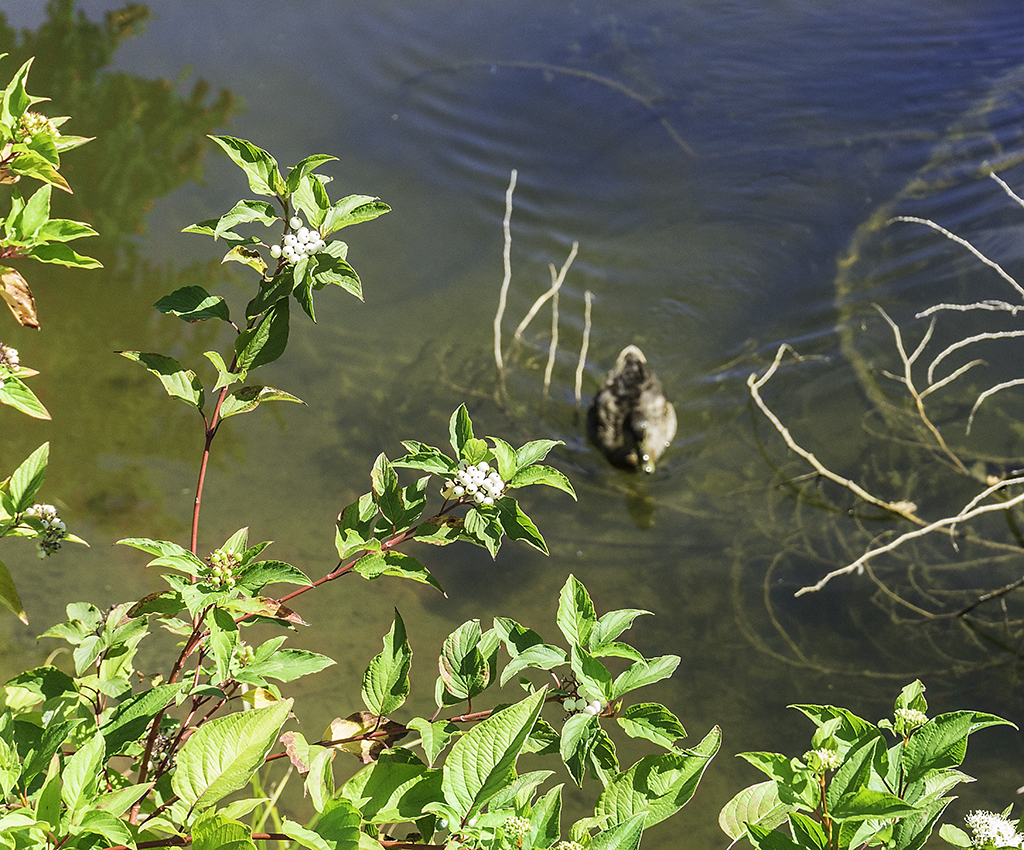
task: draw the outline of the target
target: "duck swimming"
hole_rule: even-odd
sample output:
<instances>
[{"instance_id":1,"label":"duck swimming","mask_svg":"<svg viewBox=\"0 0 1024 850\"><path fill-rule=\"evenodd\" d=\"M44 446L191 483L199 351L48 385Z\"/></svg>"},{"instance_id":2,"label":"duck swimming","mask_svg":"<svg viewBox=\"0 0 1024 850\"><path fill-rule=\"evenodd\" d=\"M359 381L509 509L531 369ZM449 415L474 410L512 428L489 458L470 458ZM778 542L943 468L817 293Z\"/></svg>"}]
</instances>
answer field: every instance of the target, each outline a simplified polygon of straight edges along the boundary
<instances>
[{"instance_id":1,"label":"duck swimming","mask_svg":"<svg viewBox=\"0 0 1024 850\"><path fill-rule=\"evenodd\" d=\"M636 345L629 345L619 353L615 367L608 375L588 412L587 422L589 439L601 450L613 465L632 471L653 472L657 461L674 438L677 428L676 412L665 396L660 381L649 367L642 351Z\"/></svg>"}]
</instances>

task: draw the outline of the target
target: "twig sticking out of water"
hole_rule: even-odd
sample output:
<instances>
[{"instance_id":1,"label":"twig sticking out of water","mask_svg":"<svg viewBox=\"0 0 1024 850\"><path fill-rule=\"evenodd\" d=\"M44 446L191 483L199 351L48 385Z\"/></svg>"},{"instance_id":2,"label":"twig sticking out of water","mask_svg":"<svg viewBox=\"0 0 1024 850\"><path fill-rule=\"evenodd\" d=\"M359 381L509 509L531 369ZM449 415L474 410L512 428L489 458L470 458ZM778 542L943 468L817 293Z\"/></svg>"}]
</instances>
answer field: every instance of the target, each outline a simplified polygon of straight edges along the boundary
<instances>
[{"instance_id":1,"label":"twig sticking out of water","mask_svg":"<svg viewBox=\"0 0 1024 850\"><path fill-rule=\"evenodd\" d=\"M553 265L551 267L552 286L535 301L517 328L514 334L515 341L521 339L522 334L545 302L555 296L560 288L568 271L578 252L579 243L574 241L570 253L556 277Z\"/></svg>"},{"instance_id":2,"label":"twig sticking out of water","mask_svg":"<svg viewBox=\"0 0 1024 850\"><path fill-rule=\"evenodd\" d=\"M591 315L592 295L591 291L585 290L585 303L584 326L583 336L578 364L575 377L575 400L577 408L581 408L581 399L582 377L585 366L586 359L589 343L589 338L591 326Z\"/></svg>"},{"instance_id":3,"label":"twig sticking out of water","mask_svg":"<svg viewBox=\"0 0 1024 850\"><path fill-rule=\"evenodd\" d=\"M504 276L499 298L499 303L494 322L494 357L499 375L503 374L503 362L501 350L501 323L506 305L508 289L511 281L511 231L510 226L512 211L512 199L517 177L517 170L513 169L510 176L510 180L506 193L506 208L503 222L504 242L503 258L504 266Z\"/></svg>"},{"instance_id":4,"label":"twig sticking out of water","mask_svg":"<svg viewBox=\"0 0 1024 850\"><path fill-rule=\"evenodd\" d=\"M548 357L545 370L542 394L546 397L548 394L558 342L558 290L560 286L560 280L556 279L556 273L553 263L549 267L552 280L552 323Z\"/></svg>"}]
</instances>

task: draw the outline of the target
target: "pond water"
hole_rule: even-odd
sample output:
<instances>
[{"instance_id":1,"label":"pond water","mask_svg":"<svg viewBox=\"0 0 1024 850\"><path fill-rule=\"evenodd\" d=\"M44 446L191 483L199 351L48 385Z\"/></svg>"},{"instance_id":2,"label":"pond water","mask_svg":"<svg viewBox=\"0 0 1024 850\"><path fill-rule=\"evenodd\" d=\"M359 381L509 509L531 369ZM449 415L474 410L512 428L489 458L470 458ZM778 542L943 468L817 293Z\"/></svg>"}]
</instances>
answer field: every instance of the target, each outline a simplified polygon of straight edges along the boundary
<instances>
[{"instance_id":1,"label":"pond water","mask_svg":"<svg viewBox=\"0 0 1024 850\"><path fill-rule=\"evenodd\" d=\"M75 194L62 213L95 223L103 272L30 271L44 330L1 332L41 374L32 384L54 415L50 424L2 414L0 469L10 469L46 438L53 444L46 495L90 546L41 562L27 543L3 548L33 625L0 619L3 676L42 661L54 646L34 638L79 597L101 607L163 587L132 552L110 545L125 535L187 540L202 424L115 349L165 351L198 368L213 331L156 315L151 303L174 287L198 282L242 304L244 273L217 265L218 246L181 228L222 213L247 192L243 177L202 135L222 131L254 141L288 166L310 153L330 153L340 192L380 195L394 212L346 234L366 294L363 305L339 291L320 296L317 326L294 316L289 353L260 377L306 400L234 419L219 434L205 497L201 546L211 550L242 524L276 556L318 576L334 566L333 518L364 489L377 452L398 455L402 438L444 445L449 414L465 400L481 434L565 441L552 461L572 479L579 497L527 491L521 501L547 537L550 558L510 543L495 561L469 547L419 553L449 594L394 582L330 587L301 599L300 614L314 626L291 641L336 657L339 665L294 687L309 731L358 708L352 686L400 608L415 652L413 711L430 712L435 648L465 618L508 615L550 636L558 590L571 571L589 587L598 608L647 608L632 637L647 656L674 652L684 659L674 679L650 692L675 710L695 741L717 722L726 741L689 808L645 838L645 846L725 847L716 812L758 774L731 755L749 749L803 753L809 731L786 704L836 701L877 720L904 683L921 676L936 711L970 707L1022 721L1020 614L1012 594L986 604L972 623L921 614L953 611L1021 576L1020 533L1000 515L977 531L1004 548L931 537L806 596L794 592L856 559L879 534L911 530L832 484L799 477L811 471L751 402L747 375L765 370L784 341L811 359L786 362L761 393L799 441L831 469L889 500L913 500L928 521L952 514L980 489L928 449L891 372L902 372L882 306L916 347L927 325L913 316L934 303L1024 298L961 247L921 224L884 224L893 214L928 217L965 236L1012 274L1022 263L1024 212L985 172L994 166L1011 187L1024 190L1024 20L1017 2L795 0L673 3L662 0L415 2L161 2L144 22L123 14L105 31L103 16L121 4L95 1L75 4L9 10L1 50L17 49L4 68L36 52L30 91L54 96L53 113L74 115L68 129L98 140L65 158ZM679 435L654 476L642 479L615 471L584 440L573 390L588 291L593 295L584 406L624 344L641 345L679 411ZM978 391L1015 376L1020 351L1009 338L983 344L986 363L936 398L932 413L965 465L1000 470L1024 453L1021 402L1012 389L984 402L970 437L963 426ZM551 315L544 309L507 358L503 400L497 401L492 328L501 283L505 190L516 169L506 340L577 241L580 250L560 292L559 346L548 393L542 389ZM981 778L950 811L950 818L977 804L998 810L1015 799L1023 741L1013 730L988 730L972 743L965 770ZM1013 316L977 312L940 314L933 350L971 332L1013 329Z\"/></svg>"}]
</instances>

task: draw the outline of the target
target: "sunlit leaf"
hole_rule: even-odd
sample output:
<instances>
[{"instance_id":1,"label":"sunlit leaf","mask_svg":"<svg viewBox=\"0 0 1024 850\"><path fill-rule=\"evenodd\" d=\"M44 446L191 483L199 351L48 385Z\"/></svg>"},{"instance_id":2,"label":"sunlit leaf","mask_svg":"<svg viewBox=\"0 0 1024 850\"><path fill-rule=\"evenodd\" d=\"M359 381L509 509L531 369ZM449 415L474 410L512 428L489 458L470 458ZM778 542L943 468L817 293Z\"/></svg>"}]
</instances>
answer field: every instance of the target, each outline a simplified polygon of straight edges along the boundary
<instances>
[{"instance_id":1,"label":"sunlit leaf","mask_svg":"<svg viewBox=\"0 0 1024 850\"><path fill-rule=\"evenodd\" d=\"M159 378L169 396L182 400L201 411L205 400L205 393L201 382L193 371L185 368L176 359L159 354L135 351L120 351L116 353L130 360L142 364L146 369Z\"/></svg>"},{"instance_id":2,"label":"sunlit leaf","mask_svg":"<svg viewBox=\"0 0 1024 850\"><path fill-rule=\"evenodd\" d=\"M0 560L0 604L2 604L18 617L23 623L28 624L28 619L21 601L18 594L13 580L7 567Z\"/></svg>"},{"instance_id":3,"label":"sunlit leaf","mask_svg":"<svg viewBox=\"0 0 1024 850\"><path fill-rule=\"evenodd\" d=\"M389 633L385 636L383 651L371 660L362 678L362 698L369 711L379 715L385 715L394 711L404 703L410 688L409 677L412 655L401 616L396 608L394 621Z\"/></svg>"},{"instance_id":4,"label":"sunlit leaf","mask_svg":"<svg viewBox=\"0 0 1024 850\"><path fill-rule=\"evenodd\" d=\"M264 402L275 401L287 401L305 405L304 401L286 392L272 387L260 386L248 386L233 390L226 395L222 404L219 418L224 419L237 414L248 413Z\"/></svg>"},{"instance_id":5,"label":"sunlit leaf","mask_svg":"<svg viewBox=\"0 0 1024 850\"><path fill-rule=\"evenodd\" d=\"M282 725L290 714L292 700L288 699L267 708L233 714L211 720L197 730L187 741L178 755L171 788L188 806L202 810L247 785L256 770L263 766L265 757L276 740Z\"/></svg>"},{"instance_id":6,"label":"sunlit leaf","mask_svg":"<svg viewBox=\"0 0 1024 850\"><path fill-rule=\"evenodd\" d=\"M31 390L17 377L10 375L4 376L0 373L0 403L10 406L34 418L44 420L50 420L51 416L43 405Z\"/></svg>"},{"instance_id":7,"label":"sunlit leaf","mask_svg":"<svg viewBox=\"0 0 1024 850\"><path fill-rule=\"evenodd\" d=\"M285 190L285 185L279 171L277 162L270 154L247 141L235 137L210 135L210 138L221 147L236 164L245 172L251 190L257 194L273 196Z\"/></svg>"},{"instance_id":8,"label":"sunlit leaf","mask_svg":"<svg viewBox=\"0 0 1024 850\"><path fill-rule=\"evenodd\" d=\"M174 315L188 322L193 322L211 319L230 320L229 308L226 301L220 296L213 296L202 287L197 285L191 285L180 288L158 300L154 305L155 309L166 314Z\"/></svg>"}]
</instances>

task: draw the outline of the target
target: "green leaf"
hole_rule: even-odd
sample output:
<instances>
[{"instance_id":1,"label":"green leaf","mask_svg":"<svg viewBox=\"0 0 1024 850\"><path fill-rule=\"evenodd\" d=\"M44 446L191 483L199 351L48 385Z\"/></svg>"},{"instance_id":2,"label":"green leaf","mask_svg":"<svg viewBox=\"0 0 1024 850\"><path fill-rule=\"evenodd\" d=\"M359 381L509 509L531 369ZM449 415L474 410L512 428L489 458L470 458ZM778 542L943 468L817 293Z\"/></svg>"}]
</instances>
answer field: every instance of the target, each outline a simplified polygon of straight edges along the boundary
<instances>
[{"instance_id":1,"label":"green leaf","mask_svg":"<svg viewBox=\"0 0 1024 850\"><path fill-rule=\"evenodd\" d=\"M610 700L618 699L628 692L670 677L680 663L680 656L666 655L646 661L636 661L625 671L617 677L614 683Z\"/></svg>"},{"instance_id":2,"label":"green leaf","mask_svg":"<svg viewBox=\"0 0 1024 850\"><path fill-rule=\"evenodd\" d=\"M461 457L463 447L468 440L473 439L473 431L471 419L465 404L461 404L457 410L452 414L450 421L450 438L451 444L457 456Z\"/></svg>"},{"instance_id":3,"label":"green leaf","mask_svg":"<svg viewBox=\"0 0 1024 850\"><path fill-rule=\"evenodd\" d=\"M282 355L287 345L289 330L289 301L285 297L275 302L254 327L241 333L235 340L236 364L237 369L249 371L274 361Z\"/></svg>"},{"instance_id":4,"label":"green leaf","mask_svg":"<svg viewBox=\"0 0 1024 850\"><path fill-rule=\"evenodd\" d=\"M319 228L330 206L330 200L324 187L324 182L329 179L321 175L308 173L299 179L297 188L293 191L292 200L297 209L305 213L310 223ZM321 235L326 239L326 235L321 229Z\"/></svg>"},{"instance_id":5,"label":"green leaf","mask_svg":"<svg viewBox=\"0 0 1024 850\"><path fill-rule=\"evenodd\" d=\"M655 703L638 703L630 706L616 718L619 724L630 737L646 739L670 749L675 746L675 741L686 736L685 730L675 715L662 705Z\"/></svg>"},{"instance_id":6,"label":"green leaf","mask_svg":"<svg viewBox=\"0 0 1024 850\"><path fill-rule=\"evenodd\" d=\"M257 850L251 838L251 830L243 824L222 814L214 812L198 818L192 827L192 847L196 850Z\"/></svg>"},{"instance_id":7,"label":"green leaf","mask_svg":"<svg viewBox=\"0 0 1024 850\"><path fill-rule=\"evenodd\" d=\"M105 740L106 752L111 756L121 753L127 745L136 741L142 736L153 717L171 704L186 685L176 684L163 684L134 695L118 705L113 714L100 730Z\"/></svg>"},{"instance_id":8,"label":"green leaf","mask_svg":"<svg viewBox=\"0 0 1024 850\"><path fill-rule=\"evenodd\" d=\"M643 812L605 831L601 832L593 838L588 846L588 850L637 850L641 839L642 832L647 824L648 816Z\"/></svg>"},{"instance_id":9,"label":"green leaf","mask_svg":"<svg viewBox=\"0 0 1024 850\"><path fill-rule=\"evenodd\" d=\"M599 618L589 637L587 648L593 654L598 654L599 650L617 639L622 633L630 628L637 617L651 614L650 611L639 609L621 609L607 612Z\"/></svg>"},{"instance_id":10,"label":"green leaf","mask_svg":"<svg viewBox=\"0 0 1024 850\"><path fill-rule=\"evenodd\" d=\"M218 370L218 378L213 388L214 392L239 381L244 381L247 373L243 370L236 372L231 372L220 353L215 351L206 351L204 354Z\"/></svg>"},{"instance_id":11,"label":"green leaf","mask_svg":"<svg viewBox=\"0 0 1024 850\"><path fill-rule=\"evenodd\" d=\"M573 779L579 787L582 783L588 756L599 728L598 717L585 711L568 718L563 727L559 747L559 752Z\"/></svg>"},{"instance_id":12,"label":"green leaf","mask_svg":"<svg viewBox=\"0 0 1024 850\"><path fill-rule=\"evenodd\" d=\"M281 561L259 561L248 565L237 574L236 581L236 586L244 589L253 594L258 594L268 585L276 583L285 583L303 586L311 583L309 579L302 571L291 565Z\"/></svg>"},{"instance_id":13,"label":"green leaf","mask_svg":"<svg viewBox=\"0 0 1024 850\"><path fill-rule=\"evenodd\" d=\"M437 449L423 444L418 444L407 441L402 444L409 450L409 454L394 461L392 465L399 468L410 468L441 475L451 475L458 469L457 463Z\"/></svg>"},{"instance_id":14,"label":"green leaf","mask_svg":"<svg viewBox=\"0 0 1024 850\"><path fill-rule=\"evenodd\" d=\"M421 733L421 745L429 765L433 766L434 762L447 745L451 738L459 730L457 725L445 720L440 720L432 723L425 719L417 717L407 723L407 727Z\"/></svg>"},{"instance_id":15,"label":"green leaf","mask_svg":"<svg viewBox=\"0 0 1024 850\"><path fill-rule=\"evenodd\" d=\"M479 620L469 620L461 625L444 641L439 659L440 677L444 684L445 690L453 699L448 704L474 698L490 685L490 667L480 647L482 636Z\"/></svg>"},{"instance_id":16,"label":"green leaf","mask_svg":"<svg viewBox=\"0 0 1024 850\"><path fill-rule=\"evenodd\" d=\"M809 850L828 850L828 837L820 824L803 813L791 812L789 816L790 827L798 843Z\"/></svg>"},{"instance_id":17,"label":"green leaf","mask_svg":"<svg viewBox=\"0 0 1024 850\"><path fill-rule=\"evenodd\" d=\"M69 267L89 269L102 268L102 264L97 260L79 254L62 243L39 244L28 249L24 254L42 262L63 265Z\"/></svg>"},{"instance_id":18,"label":"green leaf","mask_svg":"<svg viewBox=\"0 0 1024 850\"><path fill-rule=\"evenodd\" d=\"M546 555L549 554L545 541L532 521L522 510L514 498L506 496L497 500L496 505L502 530L509 539L515 541L523 541Z\"/></svg>"},{"instance_id":19,"label":"green leaf","mask_svg":"<svg viewBox=\"0 0 1024 850\"><path fill-rule=\"evenodd\" d=\"M580 685L580 689L587 695L588 700L600 697L606 701L610 701L612 681L611 674L603 663L593 657L578 645L573 645L570 653L571 667Z\"/></svg>"},{"instance_id":20,"label":"green leaf","mask_svg":"<svg viewBox=\"0 0 1024 850\"><path fill-rule=\"evenodd\" d=\"M390 576L409 579L432 586L443 594L444 592L440 584L418 560L412 557L393 550L384 552L372 551L361 557L353 566L353 570L369 580L375 579L381 576Z\"/></svg>"},{"instance_id":21,"label":"green leaf","mask_svg":"<svg viewBox=\"0 0 1024 850\"><path fill-rule=\"evenodd\" d=\"M521 701L489 717L473 728L456 742L445 764L441 783L445 801L463 817L480 808L507 782L525 742L540 712L545 693L542 688Z\"/></svg>"},{"instance_id":22,"label":"green leaf","mask_svg":"<svg viewBox=\"0 0 1024 850\"><path fill-rule=\"evenodd\" d=\"M535 465L522 468L507 482L510 488L519 488L535 484L543 484L564 491L576 499L576 494L571 484L564 474L551 467L543 465Z\"/></svg>"},{"instance_id":23,"label":"green leaf","mask_svg":"<svg viewBox=\"0 0 1024 850\"><path fill-rule=\"evenodd\" d=\"M84 805L92 804L95 795L98 777L105 760L105 745L104 736L98 731L86 743L82 745L68 761L62 772L63 786L61 790L61 798L70 811L74 812Z\"/></svg>"},{"instance_id":24,"label":"green leaf","mask_svg":"<svg viewBox=\"0 0 1024 850\"><path fill-rule=\"evenodd\" d=\"M206 808L246 785L257 769L261 767L291 709L292 699L287 699L266 708L243 712L211 720L197 730L187 741L178 756L172 783L173 792L181 798L187 806L197 809Z\"/></svg>"},{"instance_id":25,"label":"green leaf","mask_svg":"<svg viewBox=\"0 0 1024 850\"><path fill-rule=\"evenodd\" d=\"M215 239L232 230L236 225L255 222L268 226L272 226L280 220L273 206L267 202L250 200L241 200L228 212L219 219L214 230Z\"/></svg>"},{"instance_id":26,"label":"green leaf","mask_svg":"<svg viewBox=\"0 0 1024 850\"><path fill-rule=\"evenodd\" d=\"M183 287L160 299L153 305L157 310L163 313L177 316L185 321L192 322L214 319L230 321L229 309L227 303L222 297L210 295L203 287L195 285Z\"/></svg>"},{"instance_id":27,"label":"green leaf","mask_svg":"<svg viewBox=\"0 0 1024 850\"><path fill-rule=\"evenodd\" d=\"M210 135L210 138L221 147L236 164L245 172L251 190L257 194L273 196L285 192L285 184L280 174L277 162L270 154L247 141L235 137Z\"/></svg>"},{"instance_id":28,"label":"green leaf","mask_svg":"<svg viewBox=\"0 0 1024 850\"><path fill-rule=\"evenodd\" d=\"M315 673L335 664L335 661L324 655L304 650L290 649L279 649L266 659L250 662L235 675L239 681L254 678L273 678L285 682L292 681L303 676Z\"/></svg>"},{"instance_id":29,"label":"green leaf","mask_svg":"<svg viewBox=\"0 0 1024 850\"><path fill-rule=\"evenodd\" d=\"M570 645L587 647L590 634L596 623L596 618L593 604L585 587L570 573L560 593L556 622L560 630Z\"/></svg>"},{"instance_id":30,"label":"green leaf","mask_svg":"<svg viewBox=\"0 0 1024 850\"><path fill-rule=\"evenodd\" d=\"M13 504L14 513L22 513L32 506L36 494L44 481L48 460L49 443L45 442L34 451L26 460L22 462L10 477L7 492Z\"/></svg>"},{"instance_id":31,"label":"green leaf","mask_svg":"<svg viewBox=\"0 0 1024 850\"><path fill-rule=\"evenodd\" d=\"M563 444L562 441L545 440L530 441L516 451L516 464L517 470L531 465L543 460L554 446Z\"/></svg>"},{"instance_id":32,"label":"green leaf","mask_svg":"<svg viewBox=\"0 0 1024 850\"><path fill-rule=\"evenodd\" d=\"M343 244L336 242L330 242L315 255L316 265L312 272L311 279L312 290L320 290L329 285L339 286L362 301L363 297L360 278L352 266L343 257L335 256L343 250L335 246ZM307 311L313 318L311 309Z\"/></svg>"},{"instance_id":33,"label":"green leaf","mask_svg":"<svg viewBox=\"0 0 1024 850\"><path fill-rule=\"evenodd\" d=\"M721 731L716 725L695 748L684 752L642 757L633 767L616 776L605 788L598 800L595 809L595 815L607 815L612 823L620 823L641 812L647 812L647 824L651 826L672 815L691 799L705 770L721 745Z\"/></svg>"},{"instance_id":34,"label":"green leaf","mask_svg":"<svg viewBox=\"0 0 1024 850\"><path fill-rule=\"evenodd\" d=\"M379 715L388 715L403 704L409 692L409 671L411 666L412 652L407 639L404 623L396 608L394 621L389 633L385 636L383 651L372 659L363 675L362 684L362 698L367 708L373 713Z\"/></svg>"},{"instance_id":35,"label":"green leaf","mask_svg":"<svg viewBox=\"0 0 1024 850\"><path fill-rule=\"evenodd\" d=\"M49 219L43 223L36 233L36 239L40 241L66 242L99 234L87 223L64 219Z\"/></svg>"},{"instance_id":36,"label":"green leaf","mask_svg":"<svg viewBox=\"0 0 1024 850\"><path fill-rule=\"evenodd\" d=\"M201 411L205 400L204 391L201 382L193 371L186 369L174 358L154 353L145 353L137 351L120 351L116 353L130 360L140 363L149 371L158 377L170 397L178 398Z\"/></svg>"},{"instance_id":37,"label":"green leaf","mask_svg":"<svg viewBox=\"0 0 1024 850\"><path fill-rule=\"evenodd\" d=\"M60 821L61 798L62 784L60 755L54 751L51 756L45 780L36 801L35 814L36 819L47 823L54 832L58 829Z\"/></svg>"},{"instance_id":38,"label":"green leaf","mask_svg":"<svg viewBox=\"0 0 1024 850\"><path fill-rule=\"evenodd\" d=\"M939 833L940 837L949 844L965 850L974 846L972 839L966 832L952 824L944 824L940 826Z\"/></svg>"},{"instance_id":39,"label":"green leaf","mask_svg":"<svg viewBox=\"0 0 1024 850\"><path fill-rule=\"evenodd\" d=\"M342 228L351 225L374 219L390 211L390 207L376 198L358 195L352 195L337 202L329 209L321 225L321 233L324 238Z\"/></svg>"},{"instance_id":40,"label":"green leaf","mask_svg":"<svg viewBox=\"0 0 1024 850\"><path fill-rule=\"evenodd\" d=\"M116 541L116 545L125 545L159 556L151 561L146 566L168 566L193 576L198 576L209 567L196 556L179 545L169 541L158 541L146 538L126 538Z\"/></svg>"},{"instance_id":41,"label":"green leaf","mask_svg":"<svg viewBox=\"0 0 1024 850\"><path fill-rule=\"evenodd\" d=\"M275 401L287 401L305 405L304 401L286 392L272 387L262 386L246 386L230 391L225 397L220 410L220 416L222 420L234 415L251 412L264 402Z\"/></svg>"},{"instance_id":42,"label":"green leaf","mask_svg":"<svg viewBox=\"0 0 1024 850\"><path fill-rule=\"evenodd\" d=\"M562 648L542 644L531 647L516 655L506 666L501 675L500 685L504 686L512 677L524 669L532 667L543 670L551 670L566 663L569 659Z\"/></svg>"},{"instance_id":43,"label":"green leaf","mask_svg":"<svg viewBox=\"0 0 1024 850\"><path fill-rule=\"evenodd\" d=\"M348 800L335 798L327 802L314 828L317 833L326 841L330 850L358 850L360 843L360 828L361 819L359 811Z\"/></svg>"},{"instance_id":44,"label":"green leaf","mask_svg":"<svg viewBox=\"0 0 1024 850\"><path fill-rule=\"evenodd\" d=\"M356 501L344 508L337 521L335 542L339 557L343 561L358 552L368 548L379 548L380 544L373 537L373 529L378 510L372 494L364 494ZM382 570L369 577L382 574Z\"/></svg>"},{"instance_id":45,"label":"green leaf","mask_svg":"<svg viewBox=\"0 0 1024 850\"><path fill-rule=\"evenodd\" d=\"M286 182L285 193L290 195L296 191L302 178L313 171L322 164L329 161L336 161L338 157L322 154L318 154L308 156L299 162L289 173Z\"/></svg>"},{"instance_id":46,"label":"green leaf","mask_svg":"<svg viewBox=\"0 0 1024 850\"><path fill-rule=\"evenodd\" d=\"M381 452L376 459L371 472L371 484L375 501L380 511L393 525L397 525L405 510L397 474L385 454Z\"/></svg>"},{"instance_id":47,"label":"green leaf","mask_svg":"<svg viewBox=\"0 0 1024 850\"><path fill-rule=\"evenodd\" d=\"M3 382L0 386L0 403L10 406L34 418L44 420L50 420L51 416L43 405L27 385L14 375L7 375L2 378Z\"/></svg>"},{"instance_id":48,"label":"green leaf","mask_svg":"<svg viewBox=\"0 0 1024 850\"><path fill-rule=\"evenodd\" d=\"M989 726L1004 725L1016 726L1008 721L993 715L975 711L960 711L937 716L915 731L904 751L903 764L907 782L912 783L921 779L928 771L957 766L961 764L966 753L968 736L973 732Z\"/></svg>"},{"instance_id":49,"label":"green leaf","mask_svg":"<svg viewBox=\"0 0 1024 850\"><path fill-rule=\"evenodd\" d=\"M28 108L35 102L39 100L28 95L25 89L25 82L34 57L30 57L19 69L3 91L2 106L0 113L0 122L9 127L14 127Z\"/></svg>"},{"instance_id":50,"label":"green leaf","mask_svg":"<svg viewBox=\"0 0 1024 850\"><path fill-rule=\"evenodd\" d=\"M919 808L906 803L897 796L865 787L859 787L836 800L834 807L830 809L830 814L835 821L888 820L905 817L919 813Z\"/></svg>"},{"instance_id":51,"label":"green leaf","mask_svg":"<svg viewBox=\"0 0 1024 850\"><path fill-rule=\"evenodd\" d=\"M748 824L747 829L750 840L758 850L812 850L812 848L803 848L786 835L780 831L766 828L756 824Z\"/></svg>"},{"instance_id":52,"label":"green leaf","mask_svg":"<svg viewBox=\"0 0 1024 850\"><path fill-rule=\"evenodd\" d=\"M739 792L724 806L719 815L719 824L723 832L731 838L736 839L744 835L748 823L759 825L767 829L774 829L785 821L792 807L779 801L776 783L770 779L751 786Z\"/></svg>"},{"instance_id":53,"label":"green leaf","mask_svg":"<svg viewBox=\"0 0 1024 850\"><path fill-rule=\"evenodd\" d=\"M0 602L19 618L24 624L28 625L28 619L12 578L7 567L0 560Z\"/></svg>"},{"instance_id":54,"label":"green leaf","mask_svg":"<svg viewBox=\"0 0 1024 850\"><path fill-rule=\"evenodd\" d=\"M530 823L530 831L523 843L525 847L540 848L549 848L560 838L561 792L563 785L559 784L551 789L542 797L533 804L529 817Z\"/></svg>"}]
</instances>

